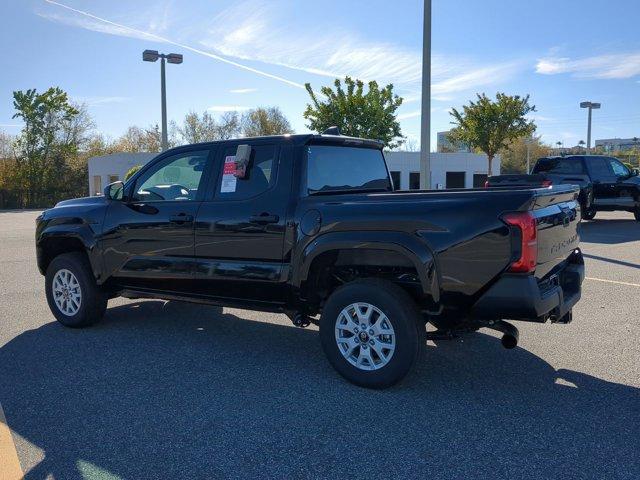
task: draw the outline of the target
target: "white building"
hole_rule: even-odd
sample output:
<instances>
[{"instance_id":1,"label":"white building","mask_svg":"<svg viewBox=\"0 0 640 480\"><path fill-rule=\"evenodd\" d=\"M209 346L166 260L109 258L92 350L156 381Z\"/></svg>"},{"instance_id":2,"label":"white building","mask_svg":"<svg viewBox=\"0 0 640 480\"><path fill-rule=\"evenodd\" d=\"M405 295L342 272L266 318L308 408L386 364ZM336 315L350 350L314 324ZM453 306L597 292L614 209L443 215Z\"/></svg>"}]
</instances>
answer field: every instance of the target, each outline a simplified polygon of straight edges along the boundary
<instances>
[{"instance_id":1,"label":"white building","mask_svg":"<svg viewBox=\"0 0 640 480\"><path fill-rule=\"evenodd\" d=\"M89 191L91 196L102 194L105 187L109 184L119 180L123 180L127 171L131 168L137 165L143 165L159 154L155 153L116 153L108 155L93 157L88 160Z\"/></svg>"},{"instance_id":2,"label":"white building","mask_svg":"<svg viewBox=\"0 0 640 480\"><path fill-rule=\"evenodd\" d=\"M431 183L431 189L458 188L478 188L483 187L487 177L487 170L488 164L486 155L461 152L455 153L430 153ZM420 152L385 152L385 157L396 187L403 190L414 189L419 189L420 181ZM500 159L497 155L492 162L493 175L500 175Z\"/></svg>"},{"instance_id":3,"label":"white building","mask_svg":"<svg viewBox=\"0 0 640 480\"><path fill-rule=\"evenodd\" d=\"M487 159L486 155L461 152L455 153L430 153L431 173L431 188L435 189L454 188L467 188L482 187L487 177ZM137 165L144 165L155 157L158 153L116 153L108 155L89 158L88 164L89 190L92 196L101 194L108 184L119 180L123 180L127 171ZM420 181L420 152L385 152L385 157L396 188L405 190L412 189L419 189ZM496 157L493 162L493 174L500 175L500 158Z\"/></svg>"},{"instance_id":4,"label":"white building","mask_svg":"<svg viewBox=\"0 0 640 480\"><path fill-rule=\"evenodd\" d=\"M449 131L444 131L442 132L437 132L437 146L436 151L440 153L459 152L471 152L471 148L467 144L463 143L458 143L454 144L449 141L448 137Z\"/></svg>"},{"instance_id":5,"label":"white building","mask_svg":"<svg viewBox=\"0 0 640 480\"><path fill-rule=\"evenodd\" d=\"M625 139L619 138L605 139L595 140L595 147L602 147L605 152L622 151L627 151L632 150L635 148L640 148L640 139L637 137L633 138L629 138Z\"/></svg>"}]
</instances>

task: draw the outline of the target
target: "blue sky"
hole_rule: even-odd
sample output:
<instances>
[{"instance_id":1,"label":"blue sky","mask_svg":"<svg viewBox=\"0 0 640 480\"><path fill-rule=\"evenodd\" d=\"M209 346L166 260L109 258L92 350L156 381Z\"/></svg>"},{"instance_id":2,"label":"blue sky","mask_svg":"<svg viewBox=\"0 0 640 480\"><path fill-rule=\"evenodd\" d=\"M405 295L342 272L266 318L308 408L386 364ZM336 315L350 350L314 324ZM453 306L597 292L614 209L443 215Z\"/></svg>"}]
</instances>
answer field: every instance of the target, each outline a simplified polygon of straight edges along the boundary
<instances>
[{"instance_id":1,"label":"blue sky","mask_svg":"<svg viewBox=\"0 0 640 480\"><path fill-rule=\"evenodd\" d=\"M234 1L108 0L10 0L3 2L0 24L0 43L5 46L0 77L0 130L16 134L21 126L12 117L12 90L61 86L74 100L86 103L100 131L114 138L132 124L144 126L159 122L159 65L141 62L141 51L147 48L185 54L183 65L167 65L168 118L180 121L189 110L214 112L274 105L281 107L297 132L307 131L302 114L309 97L301 85L309 81L316 89L343 75L393 84L406 101L399 111L403 133L414 141L419 140L422 25L422 0L326 0L322 2L303 0ZM594 113L593 138L640 136L640 3L636 0L528 0L433 0L431 148L435 148L435 132L450 128L449 108L462 106L478 92L530 95L539 112L533 115L545 142L563 141L567 147L586 137L586 112L577 106L581 100L600 101L603 108Z\"/></svg>"}]
</instances>

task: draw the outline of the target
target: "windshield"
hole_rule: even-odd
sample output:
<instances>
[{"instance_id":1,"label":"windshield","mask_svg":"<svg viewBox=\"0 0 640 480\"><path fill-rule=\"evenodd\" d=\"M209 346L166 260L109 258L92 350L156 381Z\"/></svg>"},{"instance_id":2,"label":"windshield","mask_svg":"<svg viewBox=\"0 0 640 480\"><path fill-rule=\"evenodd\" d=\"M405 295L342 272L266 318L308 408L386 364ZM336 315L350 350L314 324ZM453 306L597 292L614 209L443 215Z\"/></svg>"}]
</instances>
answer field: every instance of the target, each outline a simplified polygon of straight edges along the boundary
<instances>
[{"instance_id":1,"label":"windshield","mask_svg":"<svg viewBox=\"0 0 640 480\"><path fill-rule=\"evenodd\" d=\"M307 156L307 183L308 193L360 190L373 191L391 191L391 186L382 152L377 149L338 146L313 145L308 147Z\"/></svg>"}]
</instances>

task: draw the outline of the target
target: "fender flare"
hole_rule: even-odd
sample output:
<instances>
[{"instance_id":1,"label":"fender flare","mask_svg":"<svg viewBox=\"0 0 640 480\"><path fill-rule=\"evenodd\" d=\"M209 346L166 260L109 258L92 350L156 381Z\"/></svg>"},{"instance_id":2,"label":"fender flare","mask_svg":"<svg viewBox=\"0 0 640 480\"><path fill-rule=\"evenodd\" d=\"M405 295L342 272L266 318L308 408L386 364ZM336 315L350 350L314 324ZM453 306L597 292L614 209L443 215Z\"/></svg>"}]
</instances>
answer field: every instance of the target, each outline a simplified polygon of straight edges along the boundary
<instances>
[{"instance_id":1,"label":"fender flare","mask_svg":"<svg viewBox=\"0 0 640 480\"><path fill-rule=\"evenodd\" d=\"M63 219L51 219L54 220L47 225L38 234L36 241L37 259L38 267L42 274L46 273L44 266L45 253L44 246L49 240L77 240L82 244L89 260L94 276L99 284L102 283L101 278L103 269L102 266L102 259L97 250L97 241L94 233L89 224L84 222L80 219L65 219L65 221L59 221Z\"/></svg>"},{"instance_id":2,"label":"fender flare","mask_svg":"<svg viewBox=\"0 0 640 480\"><path fill-rule=\"evenodd\" d=\"M439 282L436 267L435 256L429 247L417 237L403 232L373 231L359 231L355 232L338 232L321 235L308 242L294 256L294 265L292 277L292 285L299 289L303 282L307 280L313 261L321 254L333 250L356 249L372 249L393 251L407 257L415 267L419 277L423 293L437 303L440 299Z\"/></svg>"}]
</instances>

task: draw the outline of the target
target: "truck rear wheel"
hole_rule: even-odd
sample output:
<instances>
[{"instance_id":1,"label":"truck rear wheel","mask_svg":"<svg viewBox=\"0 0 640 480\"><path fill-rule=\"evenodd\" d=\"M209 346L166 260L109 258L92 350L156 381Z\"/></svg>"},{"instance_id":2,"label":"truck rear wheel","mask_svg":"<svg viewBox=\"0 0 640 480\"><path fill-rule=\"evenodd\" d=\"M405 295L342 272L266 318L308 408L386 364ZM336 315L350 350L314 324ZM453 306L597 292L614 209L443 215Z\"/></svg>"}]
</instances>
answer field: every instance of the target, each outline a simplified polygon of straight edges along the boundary
<instances>
[{"instance_id":1,"label":"truck rear wheel","mask_svg":"<svg viewBox=\"0 0 640 480\"><path fill-rule=\"evenodd\" d=\"M320 321L320 336L323 349L330 363L341 375L354 384L369 388L386 388L402 380L411 370L425 344L425 332L424 323L412 298L402 289L391 282L375 279L364 279L351 282L337 289L329 298L323 309Z\"/></svg>"},{"instance_id":2,"label":"truck rear wheel","mask_svg":"<svg viewBox=\"0 0 640 480\"><path fill-rule=\"evenodd\" d=\"M634 212L634 216L637 221L640 221L640 208L636 208L636 210Z\"/></svg>"},{"instance_id":3,"label":"truck rear wheel","mask_svg":"<svg viewBox=\"0 0 640 480\"><path fill-rule=\"evenodd\" d=\"M582 219L587 220L592 220L594 219L596 215L596 211L592 209L584 209L586 210L582 211Z\"/></svg>"},{"instance_id":4,"label":"truck rear wheel","mask_svg":"<svg viewBox=\"0 0 640 480\"><path fill-rule=\"evenodd\" d=\"M68 327L78 328L88 326L98 321L103 317L107 304L107 295L97 286L88 260L84 254L77 252L73 252L60 255L52 260L46 271L45 282L47 301L52 312L59 322Z\"/></svg>"}]
</instances>

